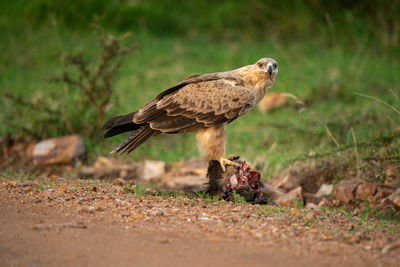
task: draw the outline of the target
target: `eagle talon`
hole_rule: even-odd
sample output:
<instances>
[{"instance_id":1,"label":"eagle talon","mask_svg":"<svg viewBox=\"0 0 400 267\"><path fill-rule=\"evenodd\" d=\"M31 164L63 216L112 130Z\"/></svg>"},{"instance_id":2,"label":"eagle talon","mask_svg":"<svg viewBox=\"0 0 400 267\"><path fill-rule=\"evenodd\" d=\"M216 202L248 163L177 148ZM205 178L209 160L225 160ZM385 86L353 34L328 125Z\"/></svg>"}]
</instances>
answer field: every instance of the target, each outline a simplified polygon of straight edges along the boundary
<instances>
[{"instance_id":1,"label":"eagle talon","mask_svg":"<svg viewBox=\"0 0 400 267\"><path fill-rule=\"evenodd\" d=\"M220 158L218 161L220 164L223 172L226 172L226 168L225 165L231 165L233 166L240 167L240 164L232 161L226 158Z\"/></svg>"}]
</instances>

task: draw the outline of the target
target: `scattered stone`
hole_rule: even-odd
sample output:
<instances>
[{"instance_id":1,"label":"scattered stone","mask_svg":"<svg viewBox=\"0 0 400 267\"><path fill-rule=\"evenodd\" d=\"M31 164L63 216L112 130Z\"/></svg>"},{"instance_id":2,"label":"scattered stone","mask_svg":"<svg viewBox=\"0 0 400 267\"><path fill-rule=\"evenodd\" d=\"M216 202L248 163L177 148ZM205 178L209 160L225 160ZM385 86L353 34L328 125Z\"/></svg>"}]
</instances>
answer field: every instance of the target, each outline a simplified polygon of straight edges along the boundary
<instances>
[{"instance_id":1,"label":"scattered stone","mask_svg":"<svg viewBox=\"0 0 400 267\"><path fill-rule=\"evenodd\" d=\"M373 182L369 183L365 183L358 186L356 192L356 199L362 200L364 199L373 200L373 197L377 190L377 184Z\"/></svg>"},{"instance_id":2,"label":"scattered stone","mask_svg":"<svg viewBox=\"0 0 400 267\"><path fill-rule=\"evenodd\" d=\"M78 212L81 213L94 213L95 209L95 207L80 207L82 208L78 209Z\"/></svg>"},{"instance_id":3,"label":"scattered stone","mask_svg":"<svg viewBox=\"0 0 400 267\"><path fill-rule=\"evenodd\" d=\"M364 245L364 250L368 251L372 250L372 246L370 245L366 245L365 247Z\"/></svg>"},{"instance_id":4,"label":"scattered stone","mask_svg":"<svg viewBox=\"0 0 400 267\"><path fill-rule=\"evenodd\" d=\"M58 187L56 193L57 191L57 194L61 195L62 194L66 194L68 191L66 187L64 186L60 186Z\"/></svg>"},{"instance_id":5,"label":"scattered stone","mask_svg":"<svg viewBox=\"0 0 400 267\"><path fill-rule=\"evenodd\" d=\"M162 238L158 240L158 243L165 244L171 243L171 241L167 238Z\"/></svg>"},{"instance_id":6,"label":"scattered stone","mask_svg":"<svg viewBox=\"0 0 400 267\"><path fill-rule=\"evenodd\" d=\"M332 193L332 197L340 203L348 204L348 203L354 199L354 194L357 186L356 184L348 183L344 183L335 187Z\"/></svg>"},{"instance_id":7,"label":"scattered stone","mask_svg":"<svg viewBox=\"0 0 400 267\"><path fill-rule=\"evenodd\" d=\"M389 166L388 166L385 172L386 176L386 178L383 184L385 186L394 189L400 187L400 166L398 165L391 165Z\"/></svg>"},{"instance_id":8,"label":"scattered stone","mask_svg":"<svg viewBox=\"0 0 400 267\"><path fill-rule=\"evenodd\" d=\"M298 202L303 203L302 191L302 187L300 186L292 190L288 193L277 198L276 203L280 205L281 206L293 206Z\"/></svg>"},{"instance_id":9,"label":"scattered stone","mask_svg":"<svg viewBox=\"0 0 400 267\"><path fill-rule=\"evenodd\" d=\"M343 233L342 236L344 242L349 244L360 243L364 238L365 240L364 234L361 232L359 232L354 234L348 233Z\"/></svg>"},{"instance_id":10,"label":"scattered stone","mask_svg":"<svg viewBox=\"0 0 400 267\"><path fill-rule=\"evenodd\" d=\"M137 178L138 174L138 164L132 163L126 163L121 160L114 158L110 158L102 156L99 156L96 160L93 166L83 166L78 174L78 178L95 178L99 179L104 178L116 178L129 179L133 179Z\"/></svg>"},{"instance_id":11,"label":"scattered stone","mask_svg":"<svg viewBox=\"0 0 400 267\"><path fill-rule=\"evenodd\" d=\"M116 165L118 165L117 161L114 159L103 156L99 156L96 160L93 166L95 169L99 170L106 169L110 169L115 168Z\"/></svg>"},{"instance_id":12,"label":"scattered stone","mask_svg":"<svg viewBox=\"0 0 400 267\"><path fill-rule=\"evenodd\" d=\"M317 210L319 209L318 205L314 204L316 203L309 202L307 204L306 202L305 209L313 210Z\"/></svg>"},{"instance_id":13,"label":"scattered stone","mask_svg":"<svg viewBox=\"0 0 400 267\"><path fill-rule=\"evenodd\" d=\"M42 141L36 144L33 150L33 161L35 165L67 164L71 162L84 156L85 151L83 143L83 139L78 135L70 135L62 137L50 139Z\"/></svg>"},{"instance_id":14,"label":"scattered stone","mask_svg":"<svg viewBox=\"0 0 400 267\"><path fill-rule=\"evenodd\" d=\"M208 162L205 161L201 159L195 158L193 158L186 161L177 162L172 165L173 166L177 169L179 169L179 172L184 173L187 175L189 175L206 176L206 173Z\"/></svg>"},{"instance_id":15,"label":"scattered stone","mask_svg":"<svg viewBox=\"0 0 400 267\"><path fill-rule=\"evenodd\" d=\"M398 207L400 207L400 188L399 188L390 196L392 196L391 198L393 203Z\"/></svg>"},{"instance_id":16,"label":"scattered stone","mask_svg":"<svg viewBox=\"0 0 400 267\"><path fill-rule=\"evenodd\" d=\"M297 187L301 185L302 179L295 170L290 170L285 174L283 178L280 179L276 186L277 187L284 190L288 192Z\"/></svg>"},{"instance_id":17,"label":"scattered stone","mask_svg":"<svg viewBox=\"0 0 400 267\"><path fill-rule=\"evenodd\" d=\"M162 209L156 209L152 210L153 215L156 216L164 216L165 214L164 210Z\"/></svg>"},{"instance_id":18,"label":"scattered stone","mask_svg":"<svg viewBox=\"0 0 400 267\"><path fill-rule=\"evenodd\" d=\"M385 254L390 252L395 249L400 248L400 241L396 241L394 242L393 242L387 245L382 249L382 253L386 253Z\"/></svg>"},{"instance_id":19,"label":"scattered stone","mask_svg":"<svg viewBox=\"0 0 400 267\"><path fill-rule=\"evenodd\" d=\"M163 176L162 179L162 183L168 186L169 190L176 190L185 192L196 191L204 190L206 187L207 179L205 176L189 175L183 175L180 173L173 172Z\"/></svg>"},{"instance_id":20,"label":"scattered stone","mask_svg":"<svg viewBox=\"0 0 400 267\"><path fill-rule=\"evenodd\" d=\"M347 231L351 231L355 229L355 228L354 224L350 224L347 229Z\"/></svg>"},{"instance_id":21,"label":"scattered stone","mask_svg":"<svg viewBox=\"0 0 400 267\"><path fill-rule=\"evenodd\" d=\"M320 202L319 201L318 207L330 207L332 206L332 202L327 198L323 197Z\"/></svg>"},{"instance_id":22,"label":"scattered stone","mask_svg":"<svg viewBox=\"0 0 400 267\"><path fill-rule=\"evenodd\" d=\"M353 216L358 216L361 212L359 208L355 208L352 213Z\"/></svg>"},{"instance_id":23,"label":"scattered stone","mask_svg":"<svg viewBox=\"0 0 400 267\"><path fill-rule=\"evenodd\" d=\"M118 178L114 180L113 183L115 185L123 186L128 183L122 178Z\"/></svg>"},{"instance_id":24,"label":"scattered stone","mask_svg":"<svg viewBox=\"0 0 400 267\"><path fill-rule=\"evenodd\" d=\"M319 189L315 195L315 197L320 198L318 197L328 196L332 193L333 189L333 185L331 184L322 184Z\"/></svg>"},{"instance_id":25,"label":"scattered stone","mask_svg":"<svg viewBox=\"0 0 400 267\"><path fill-rule=\"evenodd\" d=\"M209 217L205 216L202 216L198 219L205 221L209 220Z\"/></svg>"},{"instance_id":26,"label":"scattered stone","mask_svg":"<svg viewBox=\"0 0 400 267\"><path fill-rule=\"evenodd\" d=\"M94 208L94 211L104 211L105 209L103 206L98 204L98 206L97 204Z\"/></svg>"},{"instance_id":27,"label":"scattered stone","mask_svg":"<svg viewBox=\"0 0 400 267\"><path fill-rule=\"evenodd\" d=\"M303 187L303 198L305 203L310 203L308 202L316 203L318 202L319 198L315 196L315 194L308 192L305 191Z\"/></svg>"},{"instance_id":28,"label":"scattered stone","mask_svg":"<svg viewBox=\"0 0 400 267\"><path fill-rule=\"evenodd\" d=\"M391 206L396 205L394 206L400 207L400 188L397 189L397 190L392 193L392 194L387 197L382 199L380 203L380 206Z\"/></svg>"},{"instance_id":29,"label":"scattered stone","mask_svg":"<svg viewBox=\"0 0 400 267\"><path fill-rule=\"evenodd\" d=\"M375 196L376 199L380 199L385 198L392 194L395 190L391 188L383 187L378 187Z\"/></svg>"},{"instance_id":30,"label":"scattered stone","mask_svg":"<svg viewBox=\"0 0 400 267\"><path fill-rule=\"evenodd\" d=\"M162 161L148 160L144 160L140 168L139 172L139 176L138 178L147 182L152 182L159 181L161 178L166 172L166 167L167 167L166 163Z\"/></svg>"},{"instance_id":31,"label":"scattered stone","mask_svg":"<svg viewBox=\"0 0 400 267\"><path fill-rule=\"evenodd\" d=\"M35 144L29 144L26 148L25 152L26 150L25 154L28 159L31 159L33 157L33 153L35 146Z\"/></svg>"},{"instance_id":32,"label":"scattered stone","mask_svg":"<svg viewBox=\"0 0 400 267\"><path fill-rule=\"evenodd\" d=\"M81 168L81 169L77 175L80 178L90 178L96 176L96 169L94 167L90 166L85 166ZM100 178L99 176L98 178Z\"/></svg>"},{"instance_id":33,"label":"scattered stone","mask_svg":"<svg viewBox=\"0 0 400 267\"><path fill-rule=\"evenodd\" d=\"M387 167L385 173L387 178L400 178L400 166L396 165L391 165Z\"/></svg>"}]
</instances>

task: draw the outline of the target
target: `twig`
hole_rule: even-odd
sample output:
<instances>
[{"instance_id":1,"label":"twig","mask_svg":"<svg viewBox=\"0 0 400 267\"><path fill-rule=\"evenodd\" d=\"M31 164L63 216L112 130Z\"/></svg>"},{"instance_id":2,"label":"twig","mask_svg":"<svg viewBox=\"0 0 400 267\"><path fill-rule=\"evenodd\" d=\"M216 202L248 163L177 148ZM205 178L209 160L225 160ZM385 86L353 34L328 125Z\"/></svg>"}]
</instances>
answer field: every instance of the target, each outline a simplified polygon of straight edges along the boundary
<instances>
[{"instance_id":1,"label":"twig","mask_svg":"<svg viewBox=\"0 0 400 267\"><path fill-rule=\"evenodd\" d=\"M381 103L385 105L400 115L400 111L388 103L378 98L359 93L354 93L357 95L365 97L376 101Z\"/></svg>"},{"instance_id":2,"label":"twig","mask_svg":"<svg viewBox=\"0 0 400 267\"><path fill-rule=\"evenodd\" d=\"M349 130L351 130L353 141L355 148L356 159L357 169L358 174L360 170L359 166L360 164L358 151L357 142L354 131L353 127Z\"/></svg>"},{"instance_id":3,"label":"twig","mask_svg":"<svg viewBox=\"0 0 400 267\"><path fill-rule=\"evenodd\" d=\"M336 139L331 132L329 128L325 125L324 126L324 127L329 137L331 137L331 138L337 147L338 148L340 148L340 146Z\"/></svg>"}]
</instances>

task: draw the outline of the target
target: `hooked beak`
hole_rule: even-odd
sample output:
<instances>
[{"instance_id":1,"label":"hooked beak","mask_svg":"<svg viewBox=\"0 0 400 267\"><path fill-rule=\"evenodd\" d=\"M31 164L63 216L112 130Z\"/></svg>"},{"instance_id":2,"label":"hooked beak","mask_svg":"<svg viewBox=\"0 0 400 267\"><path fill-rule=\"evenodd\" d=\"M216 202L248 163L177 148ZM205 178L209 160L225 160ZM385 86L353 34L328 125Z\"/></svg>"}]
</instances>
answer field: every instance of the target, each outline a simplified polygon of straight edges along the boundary
<instances>
[{"instance_id":1,"label":"hooked beak","mask_svg":"<svg viewBox=\"0 0 400 267\"><path fill-rule=\"evenodd\" d=\"M273 67L271 63L268 63L267 68L268 73L271 75L272 75L273 69Z\"/></svg>"}]
</instances>

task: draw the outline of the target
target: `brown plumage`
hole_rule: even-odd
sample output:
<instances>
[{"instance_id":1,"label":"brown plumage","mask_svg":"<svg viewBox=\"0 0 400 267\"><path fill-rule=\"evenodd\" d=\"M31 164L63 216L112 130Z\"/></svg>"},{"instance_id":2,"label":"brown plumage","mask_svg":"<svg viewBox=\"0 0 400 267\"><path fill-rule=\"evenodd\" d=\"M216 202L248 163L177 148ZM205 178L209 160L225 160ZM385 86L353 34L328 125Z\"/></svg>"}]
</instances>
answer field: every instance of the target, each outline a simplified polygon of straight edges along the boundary
<instances>
[{"instance_id":1,"label":"brown plumage","mask_svg":"<svg viewBox=\"0 0 400 267\"><path fill-rule=\"evenodd\" d=\"M218 160L221 164L222 168L225 169L225 164L233 164L225 158L225 126L238 117L246 113L264 97L266 90L272 86L278 71L277 62L270 58L262 58L254 64L230 71L208 74L190 76L175 86L164 91L135 112L110 119L103 127L107 130L105 138L129 131L133 131L132 135L112 151L112 153L129 153L145 142L150 137L163 133L171 134L176 133L197 131L197 137L200 149L208 160Z\"/></svg>"}]
</instances>

